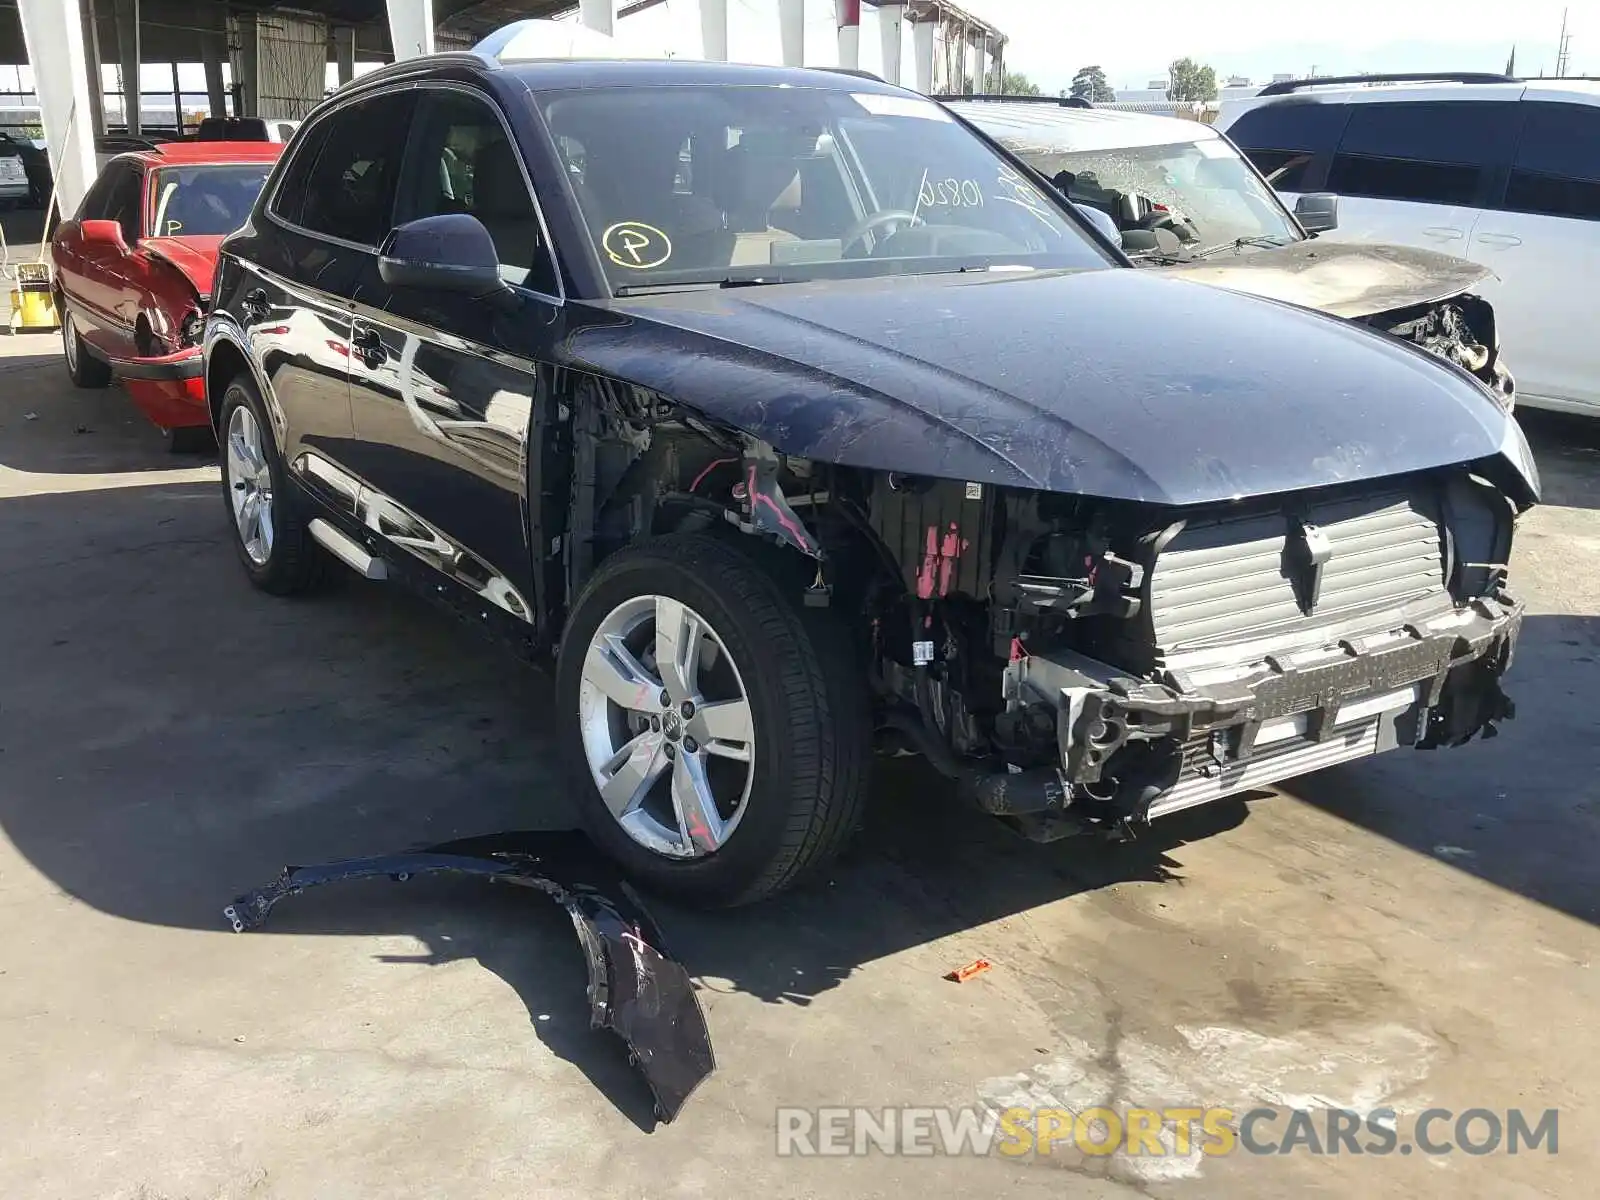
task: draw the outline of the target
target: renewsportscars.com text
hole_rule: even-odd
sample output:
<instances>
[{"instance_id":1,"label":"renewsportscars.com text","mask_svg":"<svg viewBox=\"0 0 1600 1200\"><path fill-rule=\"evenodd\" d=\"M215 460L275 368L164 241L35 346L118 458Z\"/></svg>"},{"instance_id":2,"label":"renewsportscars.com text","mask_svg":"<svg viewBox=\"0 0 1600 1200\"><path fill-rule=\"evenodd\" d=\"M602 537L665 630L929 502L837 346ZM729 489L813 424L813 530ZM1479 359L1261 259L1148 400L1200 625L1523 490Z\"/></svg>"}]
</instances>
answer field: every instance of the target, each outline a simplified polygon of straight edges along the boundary
<instances>
[{"instance_id":1,"label":"renewsportscars.com text","mask_svg":"<svg viewBox=\"0 0 1600 1200\"><path fill-rule=\"evenodd\" d=\"M934 1107L778 1109L776 1116L776 1149L779 1156L943 1155L1022 1157L1072 1151L1092 1156L1188 1157L1194 1155L1412 1155L1559 1153L1559 1110L1428 1109L1402 1118L1393 1108L1300 1110L1173 1106L1115 1110L1103 1107L1074 1111L1060 1108L958 1109Z\"/></svg>"}]
</instances>

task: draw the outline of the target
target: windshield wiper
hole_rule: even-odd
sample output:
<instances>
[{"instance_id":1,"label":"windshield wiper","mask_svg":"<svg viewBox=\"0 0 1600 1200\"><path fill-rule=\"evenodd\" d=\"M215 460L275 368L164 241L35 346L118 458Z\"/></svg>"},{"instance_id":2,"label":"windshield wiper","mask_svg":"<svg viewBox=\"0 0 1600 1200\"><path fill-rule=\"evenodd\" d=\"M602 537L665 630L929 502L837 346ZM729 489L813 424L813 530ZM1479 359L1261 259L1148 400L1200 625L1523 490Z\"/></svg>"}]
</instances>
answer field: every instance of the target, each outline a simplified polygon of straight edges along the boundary
<instances>
[{"instance_id":1,"label":"windshield wiper","mask_svg":"<svg viewBox=\"0 0 1600 1200\"><path fill-rule=\"evenodd\" d=\"M1288 244L1295 240L1285 235L1256 235L1240 238L1195 252L1189 256L1189 261L1205 259L1229 250L1236 251L1248 246L1267 247L1276 247Z\"/></svg>"},{"instance_id":2,"label":"windshield wiper","mask_svg":"<svg viewBox=\"0 0 1600 1200\"><path fill-rule=\"evenodd\" d=\"M630 296L667 291L715 288L739 288L799 282L792 278L780 276L759 276L761 277L681 280L619 286L613 290L616 296Z\"/></svg>"}]
</instances>

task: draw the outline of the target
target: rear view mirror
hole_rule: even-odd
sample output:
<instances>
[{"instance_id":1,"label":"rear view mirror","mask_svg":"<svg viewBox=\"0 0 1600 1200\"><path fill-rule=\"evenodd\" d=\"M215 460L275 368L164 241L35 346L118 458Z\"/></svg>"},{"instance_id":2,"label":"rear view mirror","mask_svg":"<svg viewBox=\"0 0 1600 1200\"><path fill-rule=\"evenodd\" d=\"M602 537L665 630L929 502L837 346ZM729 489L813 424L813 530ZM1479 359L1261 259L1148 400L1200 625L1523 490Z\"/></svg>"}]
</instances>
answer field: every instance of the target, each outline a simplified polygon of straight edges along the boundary
<instances>
[{"instance_id":1,"label":"rear view mirror","mask_svg":"<svg viewBox=\"0 0 1600 1200\"><path fill-rule=\"evenodd\" d=\"M1334 230L1338 225L1338 195L1329 192L1304 193L1297 198L1294 211L1297 218L1309 235Z\"/></svg>"},{"instance_id":2,"label":"rear view mirror","mask_svg":"<svg viewBox=\"0 0 1600 1200\"><path fill-rule=\"evenodd\" d=\"M128 249L120 223L114 220L102 219L90 219L82 222L79 227L81 237L85 243L113 247L125 254Z\"/></svg>"},{"instance_id":3,"label":"rear view mirror","mask_svg":"<svg viewBox=\"0 0 1600 1200\"><path fill-rule=\"evenodd\" d=\"M478 218L462 213L450 213L417 219L393 229L381 247L378 264L381 278L391 286L455 292L483 298L508 289L501 276L497 252L492 236Z\"/></svg>"}]
</instances>

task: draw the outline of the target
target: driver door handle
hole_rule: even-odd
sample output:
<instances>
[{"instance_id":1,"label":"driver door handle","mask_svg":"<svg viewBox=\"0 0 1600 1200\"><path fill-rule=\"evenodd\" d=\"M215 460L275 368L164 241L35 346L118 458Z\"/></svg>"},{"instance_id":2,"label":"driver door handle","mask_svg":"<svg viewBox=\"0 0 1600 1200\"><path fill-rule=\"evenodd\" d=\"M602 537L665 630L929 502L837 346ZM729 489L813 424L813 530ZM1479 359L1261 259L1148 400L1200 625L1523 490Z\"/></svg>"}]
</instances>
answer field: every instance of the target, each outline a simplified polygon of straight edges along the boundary
<instances>
[{"instance_id":1,"label":"driver door handle","mask_svg":"<svg viewBox=\"0 0 1600 1200\"><path fill-rule=\"evenodd\" d=\"M1423 233L1432 238L1449 241L1462 239L1464 232L1460 227L1434 226L1423 229Z\"/></svg>"},{"instance_id":2,"label":"driver door handle","mask_svg":"<svg viewBox=\"0 0 1600 1200\"><path fill-rule=\"evenodd\" d=\"M355 351L367 366L372 367L380 364L387 358L378 330L369 326L357 325L352 332L351 344Z\"/></svg>"},{"instance_id":3,"label":"driver door handle","mask_svg":"<svg viewBox=\"0 0 1600 1200\"><path fill-rule=\"evenodd\" d=\"M1522 239L1514 235L1494 233L1482 233L1477 235L1476 240L1485 245L1500 247L1514 247L1522 244Z\"/></svg>"}]
</instances>

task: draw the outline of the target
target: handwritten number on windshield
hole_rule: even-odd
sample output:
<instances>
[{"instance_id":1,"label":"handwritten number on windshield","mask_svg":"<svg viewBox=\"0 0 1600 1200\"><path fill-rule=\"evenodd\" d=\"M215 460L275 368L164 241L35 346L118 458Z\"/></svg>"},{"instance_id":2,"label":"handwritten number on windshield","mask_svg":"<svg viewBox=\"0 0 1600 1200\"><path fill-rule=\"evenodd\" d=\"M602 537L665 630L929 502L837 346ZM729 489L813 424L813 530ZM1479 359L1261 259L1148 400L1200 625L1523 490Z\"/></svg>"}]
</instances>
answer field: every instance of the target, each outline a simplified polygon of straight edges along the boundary
<instances>
[{"instance_id":1,"label":"handwritten number on windshield","mask_svg":"<svg viewBox=\"0 0 1600 1200\"><path fill-rule=\"evenodd\" d=\"M942 179L931 179L925 173L918 194L918 208L944 207L949 208L980 208L984 206L985 198L977 181L972 179L958 179L953 177Z\"/></svg>"},{"instance_id":2,"label":"handwritten number on windshield","mask_svg":"<svg viewBox=\"0 0 1600 1200\"><path fill-rule=\"evenodd\" d=\"M1034 216L1053 232L1058 232L1059 222L1050 206L1038 190L1011 168L1002 166L997 175L995 200L1020 207Z\"/></svg>"}]
</instances>

